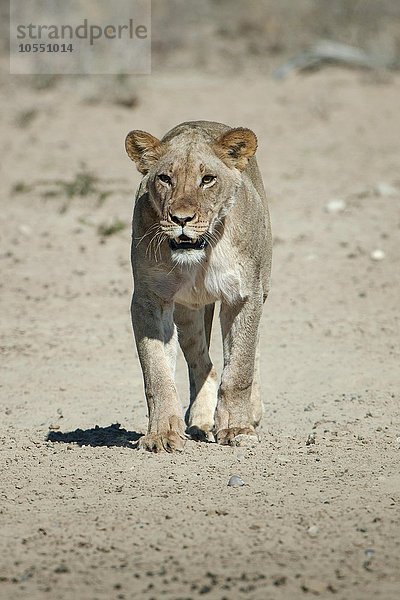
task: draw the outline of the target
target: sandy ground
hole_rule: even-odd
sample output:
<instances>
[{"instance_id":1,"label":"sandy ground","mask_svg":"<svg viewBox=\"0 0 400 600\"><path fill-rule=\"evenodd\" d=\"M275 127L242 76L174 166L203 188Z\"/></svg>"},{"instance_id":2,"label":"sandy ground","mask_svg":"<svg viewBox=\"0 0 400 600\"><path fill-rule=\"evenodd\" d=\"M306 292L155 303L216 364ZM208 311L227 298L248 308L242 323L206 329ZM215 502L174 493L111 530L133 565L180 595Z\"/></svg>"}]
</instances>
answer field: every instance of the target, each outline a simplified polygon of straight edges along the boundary
<instances>
[{"instance_id":1,"label":"sandy ground","mask_svg":"<svg viewBox=\"0 0 400 600\"><path fill-rule=\"evenodd\" d=\"M307 76L295 76L282 83L241 77L219 82L211 77L134 79L133 108L122 106L101 90L92 98L90 89L99 81L67 79L39 92L16 78L4 84L0 117L2 154L1 173L1 409L0 599L175 599L205 598L286 599L309 597L394 600L400 596L400 513L399 305L400 153L399 77L384 80L336 69ZM158 135L187 119L210 119L253 128L259 137L259 161L271 203L274 237L273 288L262 318L262 364L265 414L259 447L247 451L188 441L183 455L156 455L136 451L133 446L147 425L141 375L131 333L129 306L132 283L129 262L132 191L140 178L122 149L126 132L136 127ZM184 405L187 401L186 369L181 359L178 375ZM113 235L103 236L98 228L119 222L127 226ZM216 326L212 349L216 365L221 367L219 334ZM325 207L332 199L344 200L344 211L330 214ZM231 474L240 474L247 486L234 489L226 485ZM67 184L89 170L97 179L81 176L81 189ZM371 260L374 250L383 250L384 260ZM315 434L315 444L305 445L310 433Z\"/></svg>"}]
</instances>

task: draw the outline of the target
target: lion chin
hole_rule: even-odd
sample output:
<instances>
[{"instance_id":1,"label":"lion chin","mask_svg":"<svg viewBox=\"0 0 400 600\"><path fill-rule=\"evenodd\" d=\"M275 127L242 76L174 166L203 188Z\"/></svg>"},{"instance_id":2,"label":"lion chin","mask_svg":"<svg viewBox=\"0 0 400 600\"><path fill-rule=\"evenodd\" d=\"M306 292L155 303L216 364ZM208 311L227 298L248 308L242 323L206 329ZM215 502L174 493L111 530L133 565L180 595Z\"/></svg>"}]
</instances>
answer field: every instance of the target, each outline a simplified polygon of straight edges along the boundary
<instances>
[{"instance_id":1,"label":"lion chin","mask_svg":"<svg viewBox=\"0 0 400 600\"><path fill-rule=\"evenodd\" d=\"M207 248L208 242L205 236L200 236L196 239L189 238L185 235L182 235L177 238L170 238L168 242L171 252L171 258L175 265L186 266L193 266L202 262L206 255L205 249Z\"/></svg>"},{"instance_id":2,"label":"lion chin","mask_svg":"<svg viewBox=\"0 0 400 600\"><path fill-rule=\"evenodd\" d=\"M174 264L181 266L193 266L201 263L206 257L206 253L204 248L200 248L198 249L179 249L171 250L171 258Z\"/></svg>"}]
</instances>

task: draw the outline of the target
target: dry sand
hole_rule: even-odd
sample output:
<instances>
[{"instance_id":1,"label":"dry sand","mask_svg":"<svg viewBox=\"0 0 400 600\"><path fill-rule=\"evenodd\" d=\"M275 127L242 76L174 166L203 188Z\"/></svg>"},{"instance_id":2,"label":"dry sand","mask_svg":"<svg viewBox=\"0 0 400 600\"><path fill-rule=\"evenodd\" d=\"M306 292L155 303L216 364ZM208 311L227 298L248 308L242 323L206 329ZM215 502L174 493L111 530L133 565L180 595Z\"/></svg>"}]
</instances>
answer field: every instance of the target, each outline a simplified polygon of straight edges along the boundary
<instances>
[{"instance_id":1,"label":"dry sand","mask_svg":"<svg viewBox=\"0 0 400 600\"><path fill-rule=\"evenodd\" d=\"M305 597L395 600L400 594L400 443L399 374L400 77L377 81L373 77L334 69L307 76L295 76L282 83L241 76L221 83L211 77L154 77L135 81L133 108L117 105L112 95L90 92L100 81L68 78L40 92L15 78L3 91L0 117L2 153L1 224L1 409L0 599L5 600L56 598L64 600L233 598L290 600ZM131 333L129 306L132 283L129 264L130 222L134 187L140 179L123 150L126 131L136 127L160 135L182 120L209 119L253 128L259 138L259 162L271 202L274 237L273 286L262 319L262 366L265 413L259 446L248 451L188 441L183 455L156 455L135 451L134 444L147 425L141 375ZM83 162L96 177L94 193L76 197L64 181L75 180ZM97 227L115 223L118 218L127 228L104 238ZM178 374L184 405L187 401L186 368L180 359ZM343 199L345 210L333 214L326 210L327 202ZM220 342L216 326L212 355L220 370ZM226 485L232 473L240 475L247 485L236 489ZM384 251L383 261L370 258L375 249ZM315 434L315 443L306 444L309 434Z\"/></svg>"}]
</instances>

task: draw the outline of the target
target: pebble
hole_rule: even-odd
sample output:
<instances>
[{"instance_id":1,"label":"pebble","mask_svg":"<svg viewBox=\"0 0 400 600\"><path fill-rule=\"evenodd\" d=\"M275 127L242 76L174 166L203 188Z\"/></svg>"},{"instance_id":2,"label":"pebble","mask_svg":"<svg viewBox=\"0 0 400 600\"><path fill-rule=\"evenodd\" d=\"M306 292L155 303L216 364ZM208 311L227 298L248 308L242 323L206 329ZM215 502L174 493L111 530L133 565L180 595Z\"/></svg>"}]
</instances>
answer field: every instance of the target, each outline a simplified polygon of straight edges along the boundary
<instances>
[{"instance_id":1,"label":"pebble","mask_svg":"<svg viewBox=\"0 0 400 600\"><path fill-rule=\"evenodd\" d=\"M240 487L246 485L245 483L239 475L232 475L229 480L227 485L231 487Z\"/></svg>"},{"instance_id":2,"label":"pebble","mask_svg":"<svg viewBox=\"0 0 400 600\"><path fill-rule=\"evenodd\" d=\"M346 202L342 199L336 198L338 199L333 199L328 202L325 206L326 211L331 214L336 214L342 212L346 209Z\"/></svg>"},{"instance_id":3,"label":"pebble","mask_svg":"<svg viewBox=\"0 0 400 600\"><path fill-rule=\"evenodd\" d=\"M372 251L370 255L370 258L375 261L380 261L386 258L384 257L386 256L384 251L380 249L376 249Z\"/></svg>"},{"instance_id":4,"label":"pebble","mask_svg":"<svg viewBox=\"0 0 400 600\"><path fill-rule=\"evenodd\" d=\"M24 224L20 224L22 225L19 225L18 230L21 234L27 237L30 237L32 234L32 228L29 226Z\"/></svg>"},{"instance_id":5,"label":"pebble","mask_svg":"<svg viewBox=\"0 0 400 600\"><path fill-rule=\"evenodd\" d=\"M54 570L55 573L68 573L70 570L67 565L66 565L62 563L57 567Z\"/></svg>"},{"instance_id":6,"label":"pebble","mask_svg":"<svg viewBox=\"0 0 400 600\"><path fill-rule=\"evenodd\" d=\"M380 196L385 197L389 197L396 196L398 192L396 188L390 184L386 182L380 182L376 184L375 188L375 192Z\"/></svg>"},{"instance_id":7,"label":"pebble","mask_svg":"<svg viewBox=\"0 0 400 600\"><path fill-rule=\"evenodd\" d=\"M49 429L52 430L56 430L60 429L60 425L58 424L51 423L49 426Z\"/></svg>"},{"instance_id":8,"label":"pebble","mask_svg":"<svg viewBox=\"0 0 400 600\"><path fill-rule=\"evenodd\" d=\"M308 532L309 536L314 538L315 537L318 535L319 531L319 530L318 526L312 525L314 526L310 526L307 532Z\"/></svg>"},{"instance_id":9,"label":"pebble","mask_svg":"<svg viewBox=\"0 0 400 600\"><path fill-rule=\"evenodd\" d=\"M306 445L308 446L316 443L316 439L315 432L311 432L308 436L306 440Z\"/></svg>"},{"instance_id":10,"label":"pebble","mask_svg":"<svg viewBox=\"0 0 400 600\"><path fill-rule=\"evenodd\" d=\"M303 591L310 592L315 595L320 595L327 591L328 585L325 581L320 580L313 578L306 578L302 580L301 588L302 586Z\"/></svg>"}]
</instances>

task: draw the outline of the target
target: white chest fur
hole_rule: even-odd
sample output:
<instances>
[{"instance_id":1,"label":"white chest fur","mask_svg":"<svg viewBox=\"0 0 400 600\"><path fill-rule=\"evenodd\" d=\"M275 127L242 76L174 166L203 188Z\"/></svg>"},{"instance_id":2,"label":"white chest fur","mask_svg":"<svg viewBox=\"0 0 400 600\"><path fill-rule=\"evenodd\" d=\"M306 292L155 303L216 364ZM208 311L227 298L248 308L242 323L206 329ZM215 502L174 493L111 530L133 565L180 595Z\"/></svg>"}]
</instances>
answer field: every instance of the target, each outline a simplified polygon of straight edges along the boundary
<instances>
[{"instance_id":1,"label":"white chest fur","mask_svg":"<svg viewBox=\"0 0 400 600\"><path fill-rule=\"evenodd\" d=\"M199 256L184 255L170 272L158 272L156 280L156 292L166 300L171 300L194 309L219 300L232 304L244 297L242 286L241 266L233 251L222 243L211 250L210 255L199 262Z\"/></svg>"},{"instance_id":2,"label":"white chest fur","mask_svg":"<svg viewBox=\"0 0 400 600\"><path fill-rule=\"evenodd\" d=\"M232 304L242 297L240 265L235 259L234 254L231 250L226 247L224 243L220 243L212 250L208 259L190 268L190 264L186 269L186 277L174 296L175 301L194 308L202 305L220 300ZM185 267L183 267L182 274L185 274Z\"/></svg>"}]
</instances>

